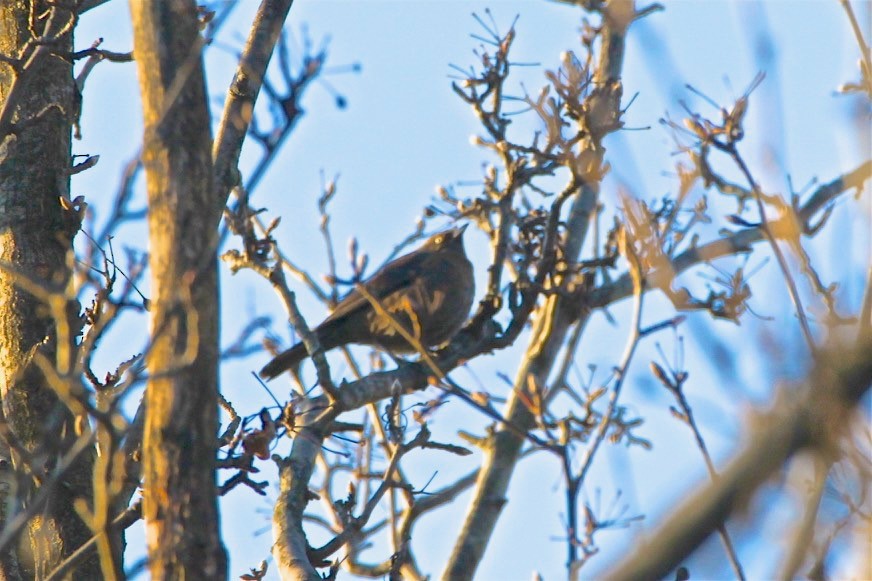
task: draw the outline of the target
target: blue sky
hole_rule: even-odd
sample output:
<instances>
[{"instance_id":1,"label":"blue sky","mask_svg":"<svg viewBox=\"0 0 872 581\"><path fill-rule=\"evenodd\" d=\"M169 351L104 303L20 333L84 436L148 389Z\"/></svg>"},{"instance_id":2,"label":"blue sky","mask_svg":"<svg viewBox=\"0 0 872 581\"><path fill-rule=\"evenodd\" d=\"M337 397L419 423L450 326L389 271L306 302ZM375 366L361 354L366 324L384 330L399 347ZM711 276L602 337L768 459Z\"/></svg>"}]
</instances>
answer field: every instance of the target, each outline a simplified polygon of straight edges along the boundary
<instances>
[{"instance_id":1,"label":"blue sky","mask_svg":"<svg viewBox=\"0 0 872 581\"><path fill-rule=\"evenodd\" d=\"M458 189L473 197L489 155L469 143L478 128L473 114L450 90L450 64L469 66L481 29L471 15L490 7L502 31L518 16L514 61L533 64L516 68L510 87L535 94L565 49L580 53L578 10L552 2L377 1L297 0L287 28L299 46L301 26L306 26L315 44L330 36L329 64L337 66L359 63L361 72L327 74L326 81L346 98L348 107L337 109L331 90L316 83L302 101L307 113L254 195L253 203L283 217L276 234L286 251L315 273L327 270L316 223L321 174L341 174L331 222L341 260L346 240L355 235L375 265L411 230L438 185L469 184ZM765 189L786 193L788 174L798 190L815 177L825 183L870 156L868 131L854 119L856 99L834 95L837 85L857 79L857 48L838 2L821 0L701 2L665 1L665 9L631 28L624 70L625 98L638 94L624 119L629 130L610 137L606 145L613 170L603 186L603 201L613 205L621 188L647 201L675 191L675 145L669 132L657 122L667 113L680 120L679 98L708 115L716 114L683 87L688 82L719 103L728 104L742 93L759 70L768 76L751 100L744 153ZM692 400L715 458L723 461L736 449L752 406L769 401L777 377L801 374L804 362L795 322L773 260L755 278L753 308L774 321L750 318L740 327L694 314L681 330L693 383ZM604 551L584 570L589 576L622 554L639 530L649 530L668 506L706 478L703 464L683 427L668 416L669 399L646 379L647 362L653 355L654 339L636 363L624 400L632 411L649 419L641 434L654 442L654 452L608 447L593 470L588 498L601 486L605 505L618 485L633 514L646 513L646 521L630 531L606 533L600 541ZM481 579L529 579L536 569L548 579L565 577L560 472L554 459L537 453L518 467L508 503L479 574ZM137 150L141 132L135 66L101 63L90 77L84 96L83 140L74 144L75 153L100 154L100 164L74 179L73 195L83 194L100 216L105 216L123 165ZM870 248L869 195L863 201L841 200L829 234L809 244L826 280L841 281L845 311L857 309ZM252 533L268 526L269 503L239 489L222 502L224 537L231 554L231 575L238 575L268 556L271 536ZM225 345L251 316L269 313L283 321L279 303L264 282L246 273L223 277ZM761 524L736 522L743 561L752 577L771 575L775 561L759 548L765 544L783 550L780 531L796 515L788 502ZM207 73L216 116L233 71L234 57L221 47L241 46L257 2L243 0L207 57ZM416 530L423 570L438 575L450 549L468 499L462 496L453 509L429 517ZM132 48L127 3L115 0L85 16L77 29L77 49L103 36L105 49L123 51ZM595 363L599 381L617 361L627 330L597 317L581 346L580 369ZM221 389L243 414L272 403L247 374L267 360L265 355L225 366ZM472 371L455 371L456 380L497 390L496 370L512 373L518 350L484 360ZM433 428L440 440L456 442L456 429L481 430L483 420L454 401ZM718 543L703 550L693 564L703 576L728 572ZM466 462L440 466L435 488L478 463L477 453ZM467 244L483 278L487 255L484 237L471 232ZM715 336L732 350L730 375L711 357ZM672 311L662 297L652 295L646 323L668 318ZM299 302L311 324L324 315L324 307L300 292ZM119 234L118 243L142 247L144 227L130 226ZM118 332L142 338L145 321L129 320ZM421 456L417 466L425 482L439 456ZM101 356L107 368L131 353L107 349ZM760 343L783 346L786 357L761 356ZM536 127L535 122L519 115L514 130L523 136ZM244 173L256 157L257 146L248 146L241 165ZM677 336L666 333L655 338L671 354ZM857 3L861 22L869 23L869 3ZM626 321L627 304L610 309L615 319ZM689 274L683 284L702 286L706 280ZM765 262L762 254L749 260L751 267ZM759 545L740 542L747 531ZM761 342L747 344L749 334Z\"/></svg>"}]
</instances>

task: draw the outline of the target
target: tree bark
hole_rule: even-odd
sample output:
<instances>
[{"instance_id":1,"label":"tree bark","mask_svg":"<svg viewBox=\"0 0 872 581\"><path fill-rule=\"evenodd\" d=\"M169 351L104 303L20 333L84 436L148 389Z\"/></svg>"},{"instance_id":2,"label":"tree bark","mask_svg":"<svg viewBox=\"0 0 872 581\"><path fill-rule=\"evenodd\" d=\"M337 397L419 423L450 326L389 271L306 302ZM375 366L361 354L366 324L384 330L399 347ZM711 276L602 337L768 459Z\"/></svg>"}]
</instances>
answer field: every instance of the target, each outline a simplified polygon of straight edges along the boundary
<instances>
[{"instance_id":1,"label":"tree bark","mask_svg":"<svg viewBox=\"0 0 872 581\"><path fill-rule=\"evenodd\" d=\"M215 251L218 217L214 201L210 125L196 3L190 0L131 0L135 49L144 111L145 129L143 159L147 174L152 305L150 334L153 340L146 359L150 376L146 391L146 414L143 457L145 487L143 505L151 576L155 579L222 579L226 577L226 555L220 539L214 462L217 442L218 287Z\"/></svg>"},{"instance_id":2,"label":"tree bark","mask_svg":"<svg viewBox=\"0 0 872 581\"><path fill-rule=\"evenodd\" d=\"M51 480L47 474L77 439L74 417L37 367L40 359L57 366L63 380L69 380L74 360L79 308L77 301L63 299L70 274L67 259L79 221L62 199L69 200L69 171L71 163L71 125L76 122L79 99L72 76L72 65L65 57L71 50L75 16L66 4L33 0L0 3L0 54L16 61L0 63L0 396L2 403L0 454L12 462L19 483L17 499L4 499L4 521ZM26 537L0 555L0 574L5 578L40 578L93 535L72 507L75 498L91 498L91 450L86 451L55 484L46 504L28 524ZM101 572L95 555L83 562L74 576L84 579L98 578Z\"/></svg>"}]
</instances>

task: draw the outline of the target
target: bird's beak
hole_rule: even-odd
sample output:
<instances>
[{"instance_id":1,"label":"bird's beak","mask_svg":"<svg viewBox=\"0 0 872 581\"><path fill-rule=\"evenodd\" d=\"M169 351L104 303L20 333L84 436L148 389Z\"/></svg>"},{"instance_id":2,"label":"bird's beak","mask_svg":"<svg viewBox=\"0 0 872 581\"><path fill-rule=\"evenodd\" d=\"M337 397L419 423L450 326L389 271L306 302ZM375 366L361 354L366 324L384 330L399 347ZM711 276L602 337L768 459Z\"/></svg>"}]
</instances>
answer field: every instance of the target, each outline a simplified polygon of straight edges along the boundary
<instances>
[{"instance_id":1,"label":"bird's beak","mask_svg":"<svg viewBox=\"0 0 872 581\"><path fill-rule=\"evenodd\" d=\"M460 237L462 236L469 225L469 223L467 223L455 229L456 233L456 237Z\"/></svg>"}]
</instances>

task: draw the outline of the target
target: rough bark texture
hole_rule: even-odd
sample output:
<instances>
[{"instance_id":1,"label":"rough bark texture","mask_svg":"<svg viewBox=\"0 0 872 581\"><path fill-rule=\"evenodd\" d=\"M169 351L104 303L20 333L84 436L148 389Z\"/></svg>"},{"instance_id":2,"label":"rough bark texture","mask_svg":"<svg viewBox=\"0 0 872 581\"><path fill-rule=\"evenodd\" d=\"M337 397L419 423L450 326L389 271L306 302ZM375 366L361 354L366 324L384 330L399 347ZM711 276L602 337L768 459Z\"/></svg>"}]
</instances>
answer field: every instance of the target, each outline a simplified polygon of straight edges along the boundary
<instances>
[{"instance_id":1,"label":"rough bark texture","mask_svg":"<svg viewBox=\"0 0 872 581\"><path fill-rule=\"evenodd\" d=\"M148 354L149 381L145 397L147 406L143 452L145 488L143 505L151 573L154 579L221 579L226 577L226 555L220 540L214 464L217 431L218 291L215 249L217 216L214 201L210 127L201 55L203 43L199 35L196 3L189 0L131 0L135 47L145 119L144 160L147 176L152 301L151 316L152 346Z\"/></svg>"},{"instance_id":2,"label":"rough bark texture","mask_svg":"<svg viewBox=\"0 0 872 581\"><path fill-rule=\"evenodd\" d=\"M71 51L73 14L62 6L50 7L49 2L0 1L0 55L21 59L19 73L6 63L0 63L0 111L4 112L0 140L0 340L0 393L4 424L24 453L11 454L5 444L0 451L10 456L19 476L33 470L43 475L76 439L71 413L51 389L34 362L38 352L53 362L57 353L55 321L45 303L19 285L25 277L43 289L60 297L70 276L66 261L74 231L69 228L69 216L60 203L60 197L68 198L71 155L71 124L75 121L78 99L69 62L57 56ZM40 578L93 534L72 509L74 498L91 498L90 456L86 453L55 487L43 512L31 521L16 549L2 555L3 578ZM99 578L98 562L94 556L81 563L76 578ZM18 506L37 491L46 478L37 476L37 487L19 486ZM66 360L60 367L69 369L71 349L62 349ZM74 319L67 345L71 346L77 329ZM34 33L53 42L33 44ZM73 301L67 310L75 316L79 310ZM19 478L20 483L33 484L34 478Z\"/></svg>"}]
</instances>

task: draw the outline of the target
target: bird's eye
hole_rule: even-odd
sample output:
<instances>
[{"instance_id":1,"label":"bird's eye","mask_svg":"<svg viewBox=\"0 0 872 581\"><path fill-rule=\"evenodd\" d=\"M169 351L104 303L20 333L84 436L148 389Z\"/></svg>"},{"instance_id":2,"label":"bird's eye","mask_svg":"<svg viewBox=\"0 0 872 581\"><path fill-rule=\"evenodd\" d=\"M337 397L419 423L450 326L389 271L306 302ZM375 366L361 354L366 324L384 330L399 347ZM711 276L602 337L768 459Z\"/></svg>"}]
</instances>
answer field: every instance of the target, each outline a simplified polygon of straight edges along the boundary
<instances>
[{"instance_id":1,"label":"bird's eye","mask_svg":"<svg viewBox=\"0 0 872 581\"><path fill-rule=\"evenodd\" d=\"M434 243L438 245L442 244L444 240L444 236L440 235L441 236L437 236L434 240Z\"/></svg>"}]
</instances>

